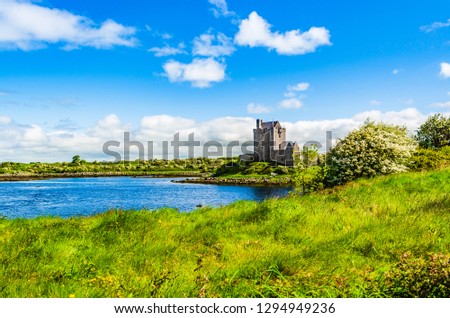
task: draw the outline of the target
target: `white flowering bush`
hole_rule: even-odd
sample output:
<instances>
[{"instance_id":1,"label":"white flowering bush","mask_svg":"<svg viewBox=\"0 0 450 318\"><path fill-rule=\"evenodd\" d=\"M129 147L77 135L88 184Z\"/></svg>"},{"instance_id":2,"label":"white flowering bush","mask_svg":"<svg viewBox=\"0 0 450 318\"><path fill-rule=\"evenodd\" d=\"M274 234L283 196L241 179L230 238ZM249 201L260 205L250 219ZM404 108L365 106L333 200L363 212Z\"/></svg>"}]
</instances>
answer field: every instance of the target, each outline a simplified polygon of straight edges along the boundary
<instances>
[{"instance_id":1,"label":"white flowering bush","mask_svg":"<svg viewBox=\"0 0 450 318\"><path fill-rule=\"evenodd\" d=\"M344 138L338 141L336 145L327 156L328 174L327 172L326 182L331 185L341 184L362 177L373 177L379 175L389 174L401 172L408 170L408 166L412 155L416 148L416 142L408 136L407 128L383 123L377 123L366 121L363 126L351 132Z\"/></svg>"}]
</instances>

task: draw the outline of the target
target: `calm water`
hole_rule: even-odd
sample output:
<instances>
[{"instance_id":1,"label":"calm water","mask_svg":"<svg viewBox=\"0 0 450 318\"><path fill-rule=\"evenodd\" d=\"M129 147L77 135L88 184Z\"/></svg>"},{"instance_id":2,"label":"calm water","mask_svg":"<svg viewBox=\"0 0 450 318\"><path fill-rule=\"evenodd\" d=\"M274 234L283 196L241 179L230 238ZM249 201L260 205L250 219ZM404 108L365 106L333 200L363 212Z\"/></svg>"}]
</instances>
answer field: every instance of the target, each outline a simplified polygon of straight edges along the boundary
<instances>
[{"instance_id":1,"label":"calm water","mask_svg":"<svg viewBox=\"0 0 450 318\"><path fill-rule=\"evenodd\" d=\"M200 204L204 206L216 206L225 205L238 200L255 200L260 201L270 197L287 195L290 189L285 187L221 186L217 185L189 184L173 183L174 178L143 178L121 177L106 177L102 178L72 178L10 182L0 182L0 214L9 218L23 217L27 218L45 215L51 215L65 217L96 214L113 208L134 209L148 208L153 209L167 206L176 208L182 211L190 211Z\"/></svg>"}]
</instances>

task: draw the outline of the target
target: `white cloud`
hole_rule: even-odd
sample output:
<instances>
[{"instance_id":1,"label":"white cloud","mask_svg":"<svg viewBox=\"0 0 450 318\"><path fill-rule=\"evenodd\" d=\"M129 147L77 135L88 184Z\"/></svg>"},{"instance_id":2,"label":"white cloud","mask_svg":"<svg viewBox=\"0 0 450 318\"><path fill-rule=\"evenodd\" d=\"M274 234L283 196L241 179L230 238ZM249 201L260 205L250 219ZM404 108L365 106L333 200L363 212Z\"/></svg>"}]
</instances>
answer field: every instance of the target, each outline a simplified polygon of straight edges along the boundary
<instances>
[{"instance_id":1,"label":"white cloud","mask_svg":"<svg viewBox=\"0 0 450 318\"><path fill-rule=\"evenodd\" d=\"M2 0L0 3L0 49L11 49L32 50L46 47L49 44L62 43L64 49L70 50L83 46L106 49L116 46L125 46L132 47L136 45L137 41L134 35L136 31L135 28L122 25L112 20L108 19L98 26L87 17L76 15L68 11L44 7L29 2L10 0Z\"/></svg>"},{"instance_id":2,"label":"white cloud","mask_svg":"<svg viewBox=\"0 0 450 318\"><path fill-rule=\"evenodd\" d=\"M12 122L12 118L8 116L0 116L0 125L7 125L11 123Z\"/></svg>"},{"instance_id":3,"label":"white cloud","mask_svg":"<svg viewBox=\"0 0 450 318\"><path fill-rule=\"evenodd\" d=\"M172 38L174 36L171 34L167 33L163 33L160 35L163 39L167 40Z\"/></svg>"},{"instance_id":4,"label":"white cloud","mask_svg":"<svg viewBox=\"0 0 450 318\"><path fill-rule=\"evenodd\" d=\"M103 143L109 140L123 140L123 132L132 128L128 125L121 125L118 117L114 115L109 115L98 122L95 126L85 130L84 132L77 132L62 129L48 130L41 126L34 124L29 125L25 124L18 124L8 117L4 124L6 125L6 129L0 129L0 156L1 160L20 161L24 162L31 161L68 161L74 154L79 154L87 158L98 159L104 157L102 153L102 147Z\"/></svg>"},{"instance_id":5,"label":"white cloud","mask_svg":"<svg viewBox=\"0 0 450 318\"><path fill-rule=\"evenodd\" d=\"M213 140L217 140L223 142L227 142L235 140L242 141L247 141L252 139L252 129L248 129L253 126L255 121L253 118L245 117L220 117L222 118L217 118L204 122L197 123L194 131L196 136L198 136L200 140L204 141Z\"/></svg>"},{"instance_id":6,"label":"white cloud","mask_svg":"<svg viewBox=\"0 0 450 318\"><path fill-rule=\"evenodd\" d=\"M296 98L288 98L283 100L279 103L279 107L283 108L292 109L297 109L302 107L303 105L300 99Z\"/></svg>"},{"instance_id":7,"label":"white cloud","mask_svg":"<svg viewBox=\"0 0 450 318\"><path fill-rule=\"evenodd\" d=\"M111 138L123 135L123 132L128 131L132 128L130 124L122 124L118 116L114 114L110 114L105 117L97 122L96 126L92 128L87 130L87 134L92 137L105 138Z\"/></svg>"},{"instance_id":8,"label":"white cloud","mask_svg":"<svg viewBox=\"0 0 450 318\"><path fill-rule=\"evenodd\" d=\"M157 132L165 134L171 134L175 133L174 128L176 127L177 131L178 131L195 127L195 121L191 119L187 119L182 117L176 117L163 114L163 115L146 116L142 118L140 123L141 131L150 132L154 133Z\"/></svg>"},{"instance_id":9,"label":"white cloud","mask_svg":"<svg viewBox=\"0 0 450 318\"><path fill-rule=\"evenodd\" d=\"M168 45L167 45L163 47L153 47L148 50L149 52L153 52L155 56L159 57L177 55L182 54L186 54L188 53L184 50L185 46L183 42L179 43L177 47L172 47Z\"/></svg>"},{"instance_id":10,"label":"white cloud","mask_svg":"<svg viewBox=\"0 0 450 318\"><path fill-rule=\"evenodd\" d=\"M393 69L392 72L393 75L397 75L404 70L400 69Z\"/></svg>"},{"instance_id":11,"label":"white cloud","mask_svg":"<svg viewBox=\"0 0 450 318\"><path fill-rule=\"evenodd\" d=\"M222 33L218 33L217 36L210 33L206 33L201 35L193 40L193 49L192 51L193 55L213 57L225 56L232 55L235 49L232 43L231 38ZM213 44L213 42L217 42L217 44Z\"/></svg>"},{"instance_id":12,"label":"white cloud","mask_svg":"<svg viewBox=\"0 0 450 318\"><path fill-rule=\"evenodd\" d=\"M377 110L368 111L359 113L352 117L355 121L362 122L369 118L372 120L379 122L384 122L402 126L406 126L411 133L418 128L420 124L424 122L428 116L423 114L415 108L410 107L399 111L390 111L384 112Z\"/></svg>"},{"instance_id":13,"label":"white cloud","mask_svg":"<svg viewBox=\"0 0 450 318\"><path fill-rule=\"evenodd\" d=\"M440 63L440 76L446 79L449 78L450 78L450 64L445 62L441 62L443 63Z\"/></svg>"},{"instance_id":14,"label":"white cloud","mask_svg":"<svg viewBox=\"0 0 450 318\"><path fill-rule=\"evenodd\" d=\"M449 19L445 22L433 22L432 24L428 25L421 26L419 29L424 32L429 33L433 31L441 28L448 27L450 26L450 19Z\"/></svg>"},{"instance_id":15,"label":"white cloud","mask_svg":"<svg viewBox=\"0 0 450 318\"><path fill-rule=\"evenodd\" d=\"M211 11L213 12L215 17L217 18L221 16L227 17L236 15L235 14L235 12L231 11L229 11L228 6L225 0L209 0L209 3L215 6L215 8L212 8Z\"/></svg>"},{"instance_id":16,"label":"white cloud","mask_svg":"<svg viewBox=\"0 0 450 318\"><path fill-rule=\"evenodd\" d=\"M250 114L259 114L272 112L270 108L260 104L253 103L249 103L247 106L247 112Z\"/></svg>"},{"instance_id":17,"label":"white cloud","mask_svg":"<svg viewBox=\"0 0 450 318\"><path fill-rule=\"evenodd\" d=\"M252 12L247 19L241 20L238 33L235 36L235 41L238 45L254 47L266 47L270 50L275 49L278 54L287 55L299 55L314 52L317 47L324 45L331 45L329 31L323 27L312 27L307 31L302 33L298 30L286 31L285 33L271 32L271 25L256 12Z\"/></svg>"},{"instance_id":18,"label":"white cloud","mask_svg":"<svg viewBox=\"0 0 450 318\"><path fill-rule=\"evenodd\" d=\"M296 92L292 91L289 91L284 93L284 97L289 98L295 97L296 96Z\"/></svg>"},{"instance_id":19,"label":"white cloud","mask_svg":"<svg viewBox=\"0 0 450 318\"><path fill-rule=\"evenodd\" d=\"M450 108L450 101L446 101L448 102L441 102L432 104L432 106L442 108Z\"/></svg>"},{"instance_id":20,"label":"white cloud","mask_svg":"<svg viewBox=\"0 0 450 318\"><path fill-rule=\"evenodd\" d=\"M144 116L135 130L130 124L123 124L117 115L109 115L98 121L96 125L88 129L75 131L71 130L45 128L38 125L17 124L8 116L0 116L0 125L4 125L0 131L0 157L2 161L66 161L71 159L73 155L79 154L84 158L92 160L110 160L114 159L103 154L102 147L106 141L113 140L121 142L121 147L114 149L120 151L123 147L123 131L129 131L132 140L141 141L145 146L149 140L154 142L155 156L161 156L161 140L172 141L175 133L180 131L180 140L187 140L187 135L193 132L196 139L203 143L210 140L217 140L225 145L231 141L236 140L241 143L252 140L252 129L255 125L255 119L250 117L222 117L202 122L187 118L164 115ZM407 108L399 111L382 112L377 110L358 113L351 117L325 120L281 121L282 125L287 128L287 140L298 141L301 146L308 141L316 140L324 144L326 131L332 131L334 138L344 138L349 131L358 127L368 118L379 121L406 126L412 134L426 119L430 114L424 114L414 108ZM201 155L201 147L197 147L196 155ZM173 148L169 145L169 153L173 154ZM443 114L450 117L450 111Z\"/></svg>"},{"instance_id":21,"label":"white cloud","mask_svg":"<svg viewBox=\"0 0 450 318\"><path fill-rule=\"evenodd\" d=\"M298 83L294 85L288 85L287 90L290 91L305 91L309 89L310 88L310 84L306 82L301 82L303 83Z\"/></svg>"},{"instance_id":22,"label":"white cloud","mask_svg":"<svg viewBox=\"0 0 450 318\"><path fill-rule=\"evenodd\" d=\"M160 37L165 40L169 40L169 39L173 38L173 35L169 33L165 32L161 32L157 30L153 30L149 25L145 25L146 30L152 33L152 36L159 37Z\"/></svg>"},{"instance_id":23,"label":"white cloud","mask_svg":"<svg viewBox=\"0 0 450 318\"><path fill-rule=\"evenodd\" d=\"M369 102L370 104L370 105L374 106L378 106L382 104L382 102L378 100L374 99L373 99Z\"/></svg>"},{"instance_id":24,"label":"white cloud","mask_svg":"<svg viewBox=\"0 0 450 318\"><path fill-rule=\"evenodd\" d=\"M302 107L303 105L301 99L308 97L304 94L298 97L297 96L297 92L302 92L306 91L310 88L310 84L306 82L301 82L296 84L287 86L287 90L284 94L285 99L279 102L278 106L282 108L293 109L297 109Z\"/></svg>"},{"instance_id":25,"label":"white cloud","mask_svg":"<svg viewBox=\"0 0 450 318\"><path fill-rule=\"evenodd\" d=\"M225 73L226 65L222 64L211 58L203 59L195 58L190 64L186 64L175 61L169 61L163 65L164 70L170 82L190 82L193 87L205 88L211 86L211 83L224 81L225 77Z\"/></svg>"}]
</instances>

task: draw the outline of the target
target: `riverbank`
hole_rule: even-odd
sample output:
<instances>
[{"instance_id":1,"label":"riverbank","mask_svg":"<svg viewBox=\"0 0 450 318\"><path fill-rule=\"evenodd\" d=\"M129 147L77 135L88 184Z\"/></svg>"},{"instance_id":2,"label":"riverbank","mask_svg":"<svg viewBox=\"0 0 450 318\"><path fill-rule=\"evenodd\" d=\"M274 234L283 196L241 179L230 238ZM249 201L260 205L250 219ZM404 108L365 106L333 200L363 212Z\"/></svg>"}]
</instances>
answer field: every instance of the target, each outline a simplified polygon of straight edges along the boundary
<instances>
[{"instance_id":1,"label":"riverbank","mask_svg":"<svg viewBox=\"0 0 450 318\"><path fill-rule=\"evenodd\" d=\"M450 234L450 169L437 171L399 174L352 182L347 185L307 195L268 200L261 203L242 201L219 208L204 207L190 213L183 213L167 208L151 211L111 211L95 216L64 219L52 217L41 217L33 219L0 219L0 297L316 297L450 297L449 259Z\"/></svg>"},{"instance_id":2,"label":"riverbank","mask_svg":"<svg viewBox=\"0 0 450 318\"><path fill-rule=\"evenodd\" d=\"M166 178L198 177L202 177L206 174L198 172L183 172L175 171L177 172L165 171L157 171L155 172L87 172L65 173L53 173L31 174L26 173L14 174L0 174L0 181L21 181L40 180L60 178L77 178L100 177L121 177L125 176L136 177L143 177Z\"/></svg>"},{"instance_id":3,"label":"riverbank","mask_svg":"<svg viewBox=\"0 0 450 318\"><path fill-rule=\"evenodd\" d=\"M288 186L293 184L291 177L273 178L267 176L262 176L260 177L242 177L238 178L228 177L206 177L190 178L182 180L175 180L172 182L179 183L187 183L206 184L229 185L248 185L271 186Z\"/></svg>"}]
</instances>

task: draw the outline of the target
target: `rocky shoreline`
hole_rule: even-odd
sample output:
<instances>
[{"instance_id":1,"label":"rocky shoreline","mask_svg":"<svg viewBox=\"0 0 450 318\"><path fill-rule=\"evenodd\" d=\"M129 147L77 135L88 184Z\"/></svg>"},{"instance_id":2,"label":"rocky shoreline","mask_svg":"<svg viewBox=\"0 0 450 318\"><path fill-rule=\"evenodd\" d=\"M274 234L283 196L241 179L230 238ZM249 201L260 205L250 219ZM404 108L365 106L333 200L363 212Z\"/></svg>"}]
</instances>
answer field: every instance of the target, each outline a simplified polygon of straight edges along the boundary
<instances>
[{"instance_id":1,"label":"rocky shoreline","mask_svg":"<svg viewBox=\"0 0 450 318\"><path fill-rule=\"evenodd\" d=\"M205 177L204 174L193 172L179 173L135 173L113 172L82 172L78 173L53 173L31 174L24 173L22 174L0 174L0 182L5 181L21 181L40 180L60 178L78 178L101 177L118 177L125 176L143 178L187 178L180 180L172 180L172 182L179 183L213 184L222 185L235 185L280 186L288 186L292 185L292 180L289 178L231 178Z\"/></svg>"},{"instance_id":2,"label":"rocky shoreline","mask_svg":"<svg viewBox=\"0 0 450 318\"><path fill-rule=\"evenodd\" d=\"M200 177L203 175L195 172L191 172L181 173L180 172L174 173L134 173L112 172L80 172L78 173L53 173L31 174L26 173L20 174L0 174L0 181L21 181L40 180L60 178L78 178L101 177L114 177L127 176L134 177L157 178L164 178L187 177Z\"/></svg>"},{"instance_id":3,"label":"rocky shoreline","mask_svg":"<svg viewBox=\"0 0 450 318\"><path fill-rule=\"evenodd\" d=\"M288 186L292 185L292 180L289 178L277 179L271 178L228 178L206 177L202 177L198 178L191 178L180 180L174 180L171 182L180 183L186 183L207 184L230 185L256 185L263 186L274 185L272 186L281 185Z\"/></svg>"}]
</instances>

